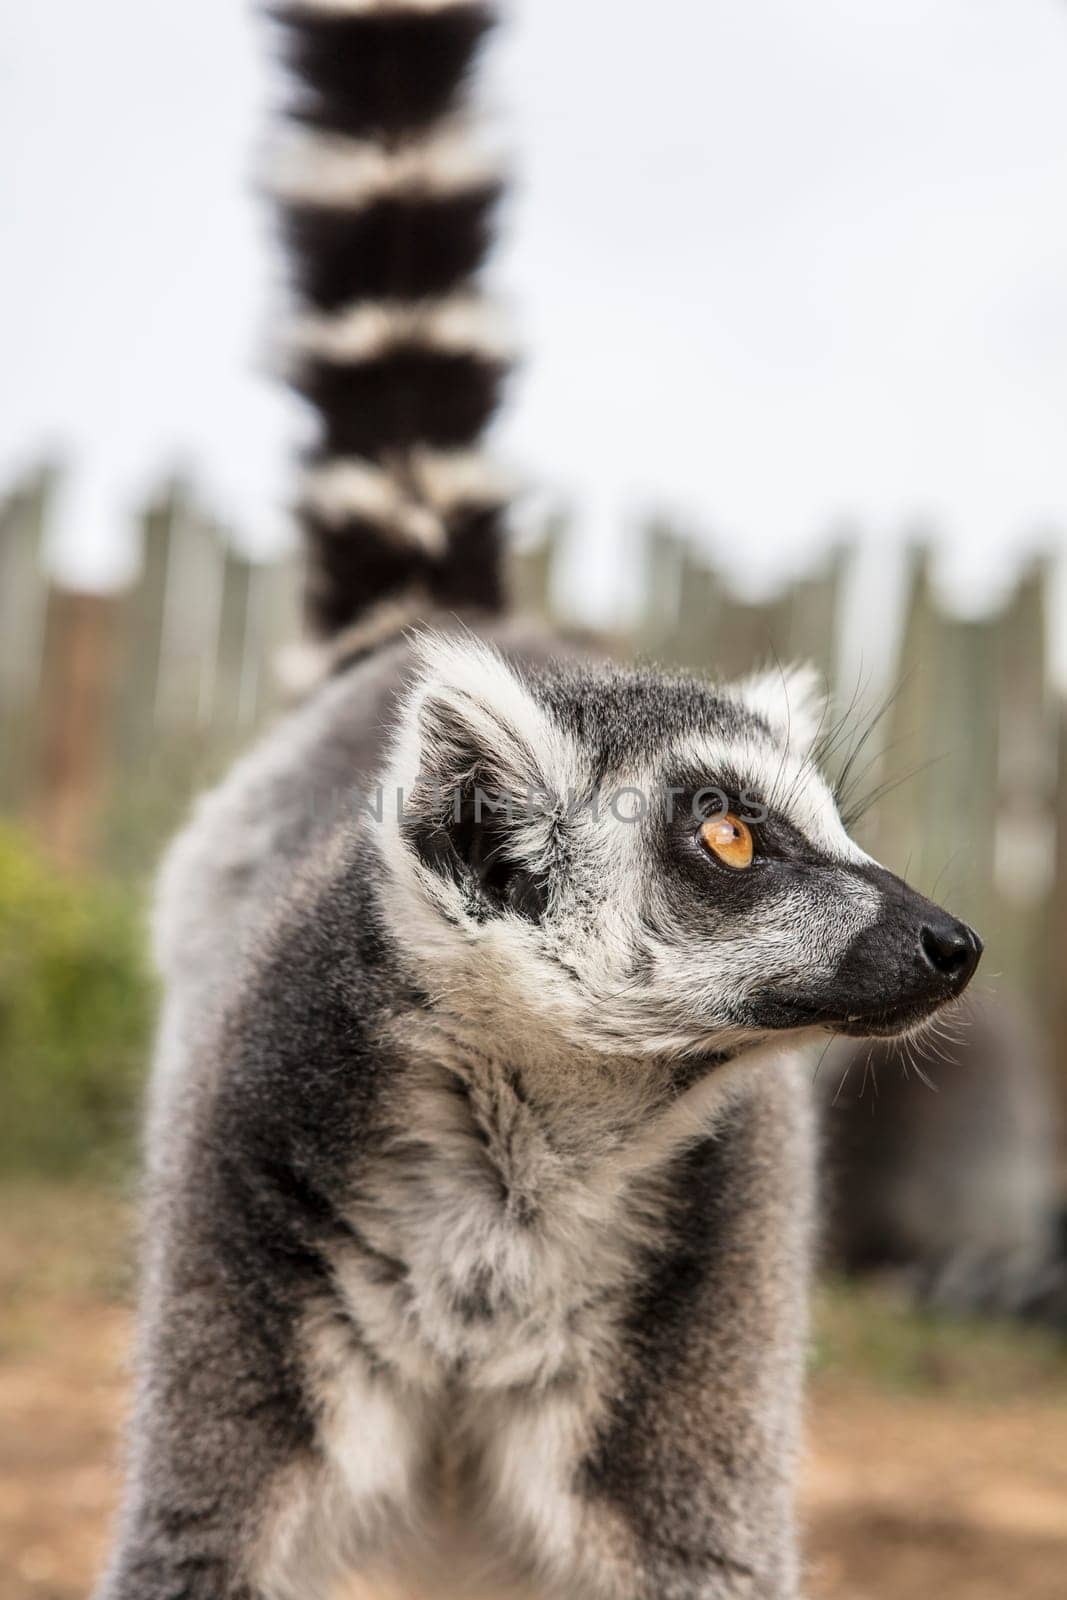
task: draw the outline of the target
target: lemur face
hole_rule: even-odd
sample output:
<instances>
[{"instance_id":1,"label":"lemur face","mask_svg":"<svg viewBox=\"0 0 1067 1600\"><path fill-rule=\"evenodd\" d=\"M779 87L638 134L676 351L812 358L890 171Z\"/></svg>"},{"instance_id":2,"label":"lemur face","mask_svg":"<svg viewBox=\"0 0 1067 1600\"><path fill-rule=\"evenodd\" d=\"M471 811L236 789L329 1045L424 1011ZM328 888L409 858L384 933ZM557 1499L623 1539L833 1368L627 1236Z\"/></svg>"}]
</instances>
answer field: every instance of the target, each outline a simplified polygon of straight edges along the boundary
<instances>
[{"instance_id":1,"label":"lemur face","mask_svg":"<svg viewBox=\"0 0 1067 1600\"><path fill-rule=\"evenodd\" d=\"M387 858L403 892L405 926L442 982L508 1018L533 1018L586 1049L653 1055L731 1052L787 1029L885 1036L905 1031L963 992L982 953L979 936L872 861L846 834L829 789L807 756L820 722L808 673L770 674L724 689L648 672L585 666L518 672L484 645L463 639L424 645L425 669L408 707L393 769L406 801L388 843Z\"/></svg>"}]
</instances>

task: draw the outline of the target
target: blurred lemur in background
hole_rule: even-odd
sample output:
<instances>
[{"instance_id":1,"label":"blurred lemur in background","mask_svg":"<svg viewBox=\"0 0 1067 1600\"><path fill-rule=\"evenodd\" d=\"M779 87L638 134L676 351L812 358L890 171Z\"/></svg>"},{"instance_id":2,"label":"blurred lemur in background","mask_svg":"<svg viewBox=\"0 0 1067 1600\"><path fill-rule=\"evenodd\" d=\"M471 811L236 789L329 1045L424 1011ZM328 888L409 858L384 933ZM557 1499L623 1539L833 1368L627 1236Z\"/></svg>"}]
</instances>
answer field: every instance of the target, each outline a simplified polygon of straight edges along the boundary
<instances>
[{"instance_id":1,"label":"blurred lemur in background","mask_svg":"<svg viewBox=\"0 0 1067 1600\"><path fill-rule=\"evenodd\" d=\"M872 862L847 836L814 760L821 720L802 672L719 687L658 671L583 663L532 630L501 620L504 495L477 448L507 368L478 280L500 180L470 144L461 101L468 67L492 17L472 0L309 0L279 8L295 83L293 144L276 169L302 310L289 336L295 383L322 423L302 486L310 613L327 664L320 686L199 809L165 866L156 929L166 997L148 1117L148 1188L140 1368L125 1504L101 1600L316 1600L345 1572L398 1574L436 1596L510 1584L573 1600L684 1600L795 1595L793 1483L806 1322L811 1170L808 1093L794 1048L820 1031L888 1035L915 1025L964 990L981 953L976 935Z\"/></svg>"},{"instance_id":2,"label":"blurred lemur in background","mask_svg":"<svg viewBox=\"0 0 1067 1600\"><path fill-rule=\"evenodd\" d=\"M823 1114L822 1165L826 1204L825 1255L828 1265L851 1274L876 1274L897 1280L921 1302L953 1313L1016 1317L1067 1330L1067 1225L1057 1160L1057 1109L1052 1077L1035 1028L1022 1005L998 996L967 997L945 1038L918 1042L838 1040L827 1052L816 1077Z\"/></svg>"}]
</instances>

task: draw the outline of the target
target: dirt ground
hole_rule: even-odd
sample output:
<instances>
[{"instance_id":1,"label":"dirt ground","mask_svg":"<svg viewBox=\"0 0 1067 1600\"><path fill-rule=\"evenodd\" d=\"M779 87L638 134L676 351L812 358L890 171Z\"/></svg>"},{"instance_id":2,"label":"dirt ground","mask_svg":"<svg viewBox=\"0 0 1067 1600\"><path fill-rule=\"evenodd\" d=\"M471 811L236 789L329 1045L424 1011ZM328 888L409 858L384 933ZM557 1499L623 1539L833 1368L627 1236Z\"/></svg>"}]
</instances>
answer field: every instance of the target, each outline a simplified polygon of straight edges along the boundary
<instances>
[{"instance_id":1,"label":"dirt ground","mask_svg":"<svg viewBox=\"0 0 1067 1600\"><path fill-rule=\"evenodd\" d=\"M918 1320L881 1296L836 1291L820 1296L811 1391L803 1506L810 1600L1062 1600L1067 1591L1067 1353L1039 1335ZM126 1401L129 1331L126 1215L115 1202L68 1192L3 1190L0 1197L0 1592L5 1600L71 1600L86 1595L102 1558L116 1491L117 1439Z\"/></svg>"}]
</instances>

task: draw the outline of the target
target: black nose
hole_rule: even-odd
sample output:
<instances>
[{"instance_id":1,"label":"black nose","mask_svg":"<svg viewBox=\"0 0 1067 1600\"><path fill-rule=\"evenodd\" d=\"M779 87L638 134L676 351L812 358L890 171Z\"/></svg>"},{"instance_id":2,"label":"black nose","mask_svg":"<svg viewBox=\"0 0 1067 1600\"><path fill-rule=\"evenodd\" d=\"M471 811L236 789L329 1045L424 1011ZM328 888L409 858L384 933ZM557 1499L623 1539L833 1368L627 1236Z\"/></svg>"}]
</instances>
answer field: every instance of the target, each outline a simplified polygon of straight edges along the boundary
<instances>
[{"instance_id":1,"label":"black nose","mask_svg":"<svg viewBox=\"0 0 1067 1600\"><path fill-rule=\"evenodd\" d=\"M984 946L978 934L964 923L947 919L943 922L927 924L920 929L919 944L923 955L930 966L945 977L953 979L961 988L972 978Z\"/></svg>"}]
</instances>

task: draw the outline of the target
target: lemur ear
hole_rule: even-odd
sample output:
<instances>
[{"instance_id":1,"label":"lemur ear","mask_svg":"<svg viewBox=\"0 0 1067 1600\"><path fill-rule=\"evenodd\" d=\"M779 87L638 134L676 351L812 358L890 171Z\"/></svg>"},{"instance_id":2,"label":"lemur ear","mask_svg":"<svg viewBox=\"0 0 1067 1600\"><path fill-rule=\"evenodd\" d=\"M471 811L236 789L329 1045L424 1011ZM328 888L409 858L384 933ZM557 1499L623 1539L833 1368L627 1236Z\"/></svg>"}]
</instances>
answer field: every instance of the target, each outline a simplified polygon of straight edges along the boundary
<instances>
[{"instance_id":1,"label":"lemur ear","mask_svg":"<svg viewBox=\"0 0 1067 1600\"><path fill-rule=\"evenodd\" d=\"M457 637L423 634L417 644L421 670L411 709L416 720L424 771L450 777L461 777L468 758L488 767L501 785L536 783L549 779L554 744L560 739L557 728L513 667L493 648L470 634Z\"/></svg>"},{"instance_id":2,"label":"lemur ear","mask_svg":"<svg viewBox=\"0 0 1067 1600\"><path fill-rule=\"evenodd\" d=\"M731 687L730 694L766 722L775 736L794 751L807 754L825 724L827 711L827 691L819 672L810 663L793 663L784 667L777 665L760 670L741 680Z\"/></svg>"},{"instance_id":3,"label":"lemur ear","mask_svg":"<svg viewBox=\"0 0 1067 1600\"><path fill-rule=\"evenodd\" d=\"M470 636L452 638L429 635L420 640L421 671L406 717L408 781L401 834L427 867L463 886L473 911L484 914L509 909L537 921L545 909L560 801L567 793L569 761L565 734L517 673L496 651Z\"/></svg>"}]
</instances>

